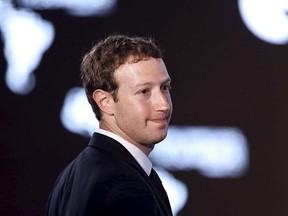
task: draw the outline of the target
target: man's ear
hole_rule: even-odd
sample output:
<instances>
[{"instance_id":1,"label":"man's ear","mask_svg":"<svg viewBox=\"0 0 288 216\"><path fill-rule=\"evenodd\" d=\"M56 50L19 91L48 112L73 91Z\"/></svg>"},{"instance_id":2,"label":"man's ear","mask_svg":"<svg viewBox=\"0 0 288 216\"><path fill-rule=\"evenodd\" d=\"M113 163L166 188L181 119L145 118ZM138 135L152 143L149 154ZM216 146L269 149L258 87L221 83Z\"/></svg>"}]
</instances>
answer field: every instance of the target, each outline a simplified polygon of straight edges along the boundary
<instances>
[{"instance_id":1,"label":"man's ear","mask_svg":"<svg viewBox=\"0 0 288 216\"><path fill-rule=\"evenodd\" d=\"M93 98L95 102L96 102L101 111L109 115L113 115L112 104L113 97L112 96L110 93L100 89L96 89L93 93Z\"/></svg>"}]
</instances>

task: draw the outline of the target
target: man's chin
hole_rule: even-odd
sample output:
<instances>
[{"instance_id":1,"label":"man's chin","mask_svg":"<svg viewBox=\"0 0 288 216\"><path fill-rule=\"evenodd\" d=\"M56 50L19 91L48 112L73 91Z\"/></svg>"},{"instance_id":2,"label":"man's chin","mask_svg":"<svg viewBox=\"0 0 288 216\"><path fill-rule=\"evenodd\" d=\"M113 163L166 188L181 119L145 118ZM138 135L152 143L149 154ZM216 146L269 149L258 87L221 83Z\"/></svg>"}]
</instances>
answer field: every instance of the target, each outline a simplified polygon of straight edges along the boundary
<instances>
[{"instance_id":1,"label":"man's chin","mask_svg":"<svg viewBox=\"0 0 288 216\"><path fill-rule=\"evenodd\" d=\"M158 144L159 143L165 139L167 135L167 132L166 134L160 137L159 137L156 139L155 140L154 144Z\"/></svg>"}]
</instances>

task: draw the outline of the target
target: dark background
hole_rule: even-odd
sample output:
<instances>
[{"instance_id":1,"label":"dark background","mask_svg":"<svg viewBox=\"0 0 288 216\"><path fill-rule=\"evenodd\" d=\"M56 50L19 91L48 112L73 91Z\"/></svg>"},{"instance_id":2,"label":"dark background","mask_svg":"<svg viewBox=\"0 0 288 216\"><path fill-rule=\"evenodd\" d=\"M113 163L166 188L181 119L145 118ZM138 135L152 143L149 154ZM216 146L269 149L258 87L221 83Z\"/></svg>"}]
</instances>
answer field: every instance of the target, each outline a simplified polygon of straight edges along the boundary
<instances>
[{"instance_id":1,"label":"dark background","mask_svg":"<svg viewBox=\"0 0 288 216\"><path fill-rule=\"evenodd\" d=\"M45 19L52 22L56 31L55 39L51 47L44 55L41 64L36 70L37 83L33 92L24 96L13 94L7 87L4 80L4 73L6 69L6 62L2 52L0 58L1 73L0 80L0 216L13 215L32 216L44 215L44 207L50 190L58 174L68 162L72 160L87 143L88 139L69 132L62 126L59 115L66 92L72 87L80 86L79 75L79 66L82 55L89 49L94 42L108 34L117 32L132 35L153 36L164 50L165 61L173 83L172 95L174 104L174 111L171 124L175 125L206 126L234 126L240 128L248 139L250 158L249 170L243 177L232 179L217 179L205 178L195 171L187 172L173 172L174 176L187 184L189 191L189 200L179 216L287 216L288 186L287 155L287 131L288 87L286 83L288 79L288 45L274 45L263 42L250 33L242 21L238 10L237 1L216 1L208 0L204 1L186 0L181 1L149 0L143 1L123 0L119 1L115 12L106 17L73 17L61 10L45 11L37 11ZM0 46L3 51L3 41Z\"/></svg>"}]
</instances>

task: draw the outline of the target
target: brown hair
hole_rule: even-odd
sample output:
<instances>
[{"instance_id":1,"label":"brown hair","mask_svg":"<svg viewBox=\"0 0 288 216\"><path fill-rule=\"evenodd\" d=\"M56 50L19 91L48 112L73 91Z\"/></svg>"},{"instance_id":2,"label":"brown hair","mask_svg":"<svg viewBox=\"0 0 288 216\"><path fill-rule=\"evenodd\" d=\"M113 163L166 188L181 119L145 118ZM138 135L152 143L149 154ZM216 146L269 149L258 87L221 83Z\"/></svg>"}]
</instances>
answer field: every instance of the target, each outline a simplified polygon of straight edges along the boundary
<instances>
[{"instance_id":1,"label":"brown hair","mask_svg":"<svg viewBox=\"0 0 288 216\"><path fill-rule=\"evenodd\" d=\"M114 75L115 70L127 62L130 57L133 57L133 62L137 62L149 57L158 58L163 58L162 53L160 49L152 38L135 37L131 37L123 35L111 35L105 39L98 42L83 58L81 65L81 78L82 84L85 90L88 100L92 107L97 119L100 120L101 118L101 113L99 108L93 98L93 92L97 89L101 89L108 92L111 92L115 101L117 101L117 95L116 95L118 87Z\"/></svg>"}]
</instances>

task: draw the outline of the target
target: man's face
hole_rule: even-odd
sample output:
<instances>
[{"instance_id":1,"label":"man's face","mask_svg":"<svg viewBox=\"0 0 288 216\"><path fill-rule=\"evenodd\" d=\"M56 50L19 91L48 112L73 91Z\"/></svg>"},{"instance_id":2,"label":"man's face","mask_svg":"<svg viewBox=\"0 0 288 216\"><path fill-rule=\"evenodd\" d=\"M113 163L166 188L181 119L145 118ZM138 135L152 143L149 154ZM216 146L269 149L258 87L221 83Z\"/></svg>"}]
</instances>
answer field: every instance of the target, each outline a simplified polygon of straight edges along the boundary
<instances>
[{"instance_id":1,"label":"man's face","mask_svg":"<svg viewBox=\"0 0 288 216\"><path fill-rule=\"evenodd\" d=\"M162 141L167 135L168 124L170 120L172 112L172 103L170 93L170 79L165 65L162 59L149 58L149 59L140 61L136 63L127 63L119 67L114 73L118 87L117 95L118 101L113 103L114 117L114 122L116 127L114 132L141 149L152 149L155 143Z\"/></svg>"}]
</instances>

